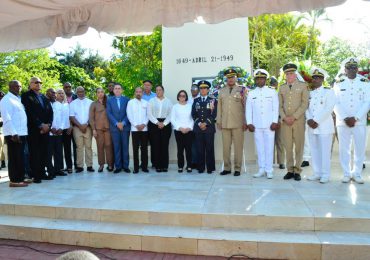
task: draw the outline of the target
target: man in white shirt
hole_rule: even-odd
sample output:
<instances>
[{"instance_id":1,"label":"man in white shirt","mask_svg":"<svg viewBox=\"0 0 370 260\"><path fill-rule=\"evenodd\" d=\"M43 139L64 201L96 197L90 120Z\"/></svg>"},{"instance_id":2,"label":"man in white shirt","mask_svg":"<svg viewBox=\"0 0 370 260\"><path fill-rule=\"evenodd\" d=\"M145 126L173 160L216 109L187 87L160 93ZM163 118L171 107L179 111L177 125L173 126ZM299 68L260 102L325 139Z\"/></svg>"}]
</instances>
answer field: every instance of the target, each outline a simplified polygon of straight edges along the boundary
<instances>
[{"instance_id":1,"label":"man in white shirt","mask_svg":"<svg viewBox=\"0 0 370 260\"><path fill-rule=\"evenodd\" d=\"M370 87L367 79L361 78L357 75L358 69L358 60L355 58L349 58L342 62L342 65L345 69L346 76L335 83L333 88L336 96L336 104L334 108L334 111L336 115L336 122L339 144L339 153L341 165L344 172L344 176L341 182L346 183L350 182L352 178L356 182L360 184L364 183L362 176L362 168L365 156L366 141L366 132L367 114L369 110L370 102ZM354 150L353 168L351 170L351 144L353 138Z\"/></svg>"},{"instance_id":2,"label":"man in white shirt","mask_svg":"<svg viewBox=\"0 0 370 260\"><path fill-rule=\"evenodd\" d=\"M0 108L3 121L3 133L8 146L8 172L10 180L9 187L24 187L29 185L24 182L25 175L24 158L24 146L26 142L26 136L28 135L27 122L27 118L23 104L21 102L19 95L22 87L20 81L14 80L9 83L9 91L0 102Z\"/></svg>"},{"instance_id":3,"label":"man in white shirt","mask_svg":"<svg viewBox=\"0 0 370 260\"><path fill-rule=\"evenodd\" d=\"M313 181L319 180L322 183L328 183L330 176L331 148L334 131L334 122L332 117L332 113L335 103L335 96L334 92L331 88L322 86L323 81L327 76L327 72L320 68L314 68L311 73L312 77L312 81L309 102L309 106L306 112L306 117L308 137L308 141L311 148L312 160L313 175L306 179Z\"/></svg>"},{"instance_id":4,"label":"man in white shirt","mask_svg":"<svg viewBox=\"0 0 370 260\"><path fill-rule=\"evenodd\" d=\"M273 178L273 162L274 148L275 132L278 128L279 107L278 94L273 88L266 86L266 81L270 74L265 69L257 69L254 74L255 82L257 87L248 94L246 106L246 120L249 131L254 132L255 142L257 150L259 171L253 177L258 178L266 175L268 179Z\"/></svg>"},{"instance_id":5,"label":"man in white shirt","mask_svg":"<svg viewBox=\"0 0 370 260\"><path fill-rule=\"evenodd\" d=\"M129 101L127 107L127 116L131 124L132 142L133 153L134 163L134 168L133 173L135 174L139 172L139 148L140 146L141 158L141 167L143 172L149 172L148 169L148 131L147 126L148 122L147 111L147 106L148 102L142 99L143 92L142 88L138 87L135 90L135 98Z\"/></svg>"},{"instance_id":6,"label":"man in white shirt","mask_svg":"<svg viewBox=\"0 0 370 260\"><path fill-rule=\"evenodd\" d=\"M73 125L73 135L76 143L77 149L77 164L76 173L82 172L84 169L84 156L87 167L87 171L94 172L93 166L92 155L92 131L89 125L89 111L92 100L85 97L85 92L84 88L80 86L76 88L77 97L79 97L70 103L70 119Z\"/></svg>"}]
</instances>

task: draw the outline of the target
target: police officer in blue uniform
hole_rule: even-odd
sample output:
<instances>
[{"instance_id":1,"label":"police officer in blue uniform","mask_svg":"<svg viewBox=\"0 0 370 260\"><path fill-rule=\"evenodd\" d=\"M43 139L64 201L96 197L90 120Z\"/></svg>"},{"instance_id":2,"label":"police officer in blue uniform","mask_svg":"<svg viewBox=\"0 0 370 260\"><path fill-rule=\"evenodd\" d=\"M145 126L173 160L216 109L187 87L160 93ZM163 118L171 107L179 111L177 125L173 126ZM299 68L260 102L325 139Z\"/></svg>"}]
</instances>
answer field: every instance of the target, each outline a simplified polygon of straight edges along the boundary
<instances>
[{"instance_id":1,"label":"police officer in blue uniform","mask_svg":"<svg viewBox=\"0 0 370 260\"><path fill-rule=\"evenodd\" d=\"M210 174L215 170L214 138L216 132L215 123L217 112L217 100L208 96L209 88L211 87L211 83L205 80L198 82L198 84L200 91L200 97L196 98L193 103L192 108L192 116L194 120L194 126L193 131L195 135L195 141L197 146L198 160L198 172L203 173L207 168L207 173Z\"/></svg>"}]
</instances>

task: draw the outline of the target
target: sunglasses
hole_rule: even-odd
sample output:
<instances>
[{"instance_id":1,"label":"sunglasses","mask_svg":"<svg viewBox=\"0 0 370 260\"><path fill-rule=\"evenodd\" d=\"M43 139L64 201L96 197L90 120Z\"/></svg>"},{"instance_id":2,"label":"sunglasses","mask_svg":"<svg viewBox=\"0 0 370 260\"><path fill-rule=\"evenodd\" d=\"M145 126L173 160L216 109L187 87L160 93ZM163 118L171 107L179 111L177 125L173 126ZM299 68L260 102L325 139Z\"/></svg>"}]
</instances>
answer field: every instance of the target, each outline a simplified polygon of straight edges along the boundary
<instances>
[{"instance_id":1,"label":"sunglasses","mask_svg":"<svg viewBox=\"0 0 370 260\"><path fill-rule=\"evenodd\" d=\"M36 84L42 84L42 82L38 81L32 83Z\"/></svg>"}]
</instances>

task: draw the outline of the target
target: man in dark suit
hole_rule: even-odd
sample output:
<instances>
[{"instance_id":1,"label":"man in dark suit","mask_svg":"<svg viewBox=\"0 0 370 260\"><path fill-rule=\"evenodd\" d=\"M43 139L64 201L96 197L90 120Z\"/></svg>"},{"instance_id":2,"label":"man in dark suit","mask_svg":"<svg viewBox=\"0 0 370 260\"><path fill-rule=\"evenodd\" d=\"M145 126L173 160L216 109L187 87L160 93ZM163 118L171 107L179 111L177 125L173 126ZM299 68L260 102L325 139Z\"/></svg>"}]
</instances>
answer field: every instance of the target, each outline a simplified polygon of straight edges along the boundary
<instances>
[{"instance_id":1,"label":"man in dark suit","mask_svg":"<svg viewBox=\"0 0 370 260\"><path fill-rule=\"evenodd\" d=\"M122 87L123 86L116 82L113 91L115 96L108 99L107 102L107 114L109 121L110 125L110 129L113 143L115 160L115 168L114 173L119 173L123 169L126 173L130 173L129 164L129 143L130 129L131 127L128 119L126 110L129 99L122 95Z\"/></svg>"},{"instance_id":2,"label":"man in dark suit","mask_svg":"<svg viewBox=\"0 0 370 260\"><path fill-rule=\"evenodd\" d=\"M211 174L215 169L214 141L214 135L216 131L215 126L215 121L217 113L217 100L208 96L209 89L211 86L210 82L206 81L200 81L198 84L200 91L200 97L196 98L193 103L192 108L192 116L194 120L194 126L193 131L195 134L195 138L197 146L198 160L198 172L203 173L206 165L208 175Z\"/></svg>"},{"instance_id":3,"label":"man in dark suit","mask_svg":"<svg viewBox=\"0 0 370 260\"><path fill-rule=\"evenodd\" d=\"M48 180L52 179L52 176L47 176L45 170L47 161L48 143L48 137L53 118L53 111L49 100L44 95L40 93L42 83L40 79L36 77L32 77L30 81L29 91L21 95L21 100L24 106L28 120L28 139L31 171L34 183L41 183L41 180Z\"/></svg>"}]
</instances>

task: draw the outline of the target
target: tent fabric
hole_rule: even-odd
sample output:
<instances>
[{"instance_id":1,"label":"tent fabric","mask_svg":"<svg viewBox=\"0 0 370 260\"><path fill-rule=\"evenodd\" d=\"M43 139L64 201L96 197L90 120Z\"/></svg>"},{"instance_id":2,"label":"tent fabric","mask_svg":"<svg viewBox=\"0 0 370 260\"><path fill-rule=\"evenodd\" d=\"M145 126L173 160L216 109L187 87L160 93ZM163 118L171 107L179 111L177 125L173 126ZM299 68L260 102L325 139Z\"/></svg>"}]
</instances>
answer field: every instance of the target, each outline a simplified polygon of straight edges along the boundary
<instances>
[{"instance_id":1,"label":"tent fabric","mask_svg":"<svg viewBox=\"0 0 370 260\"><path fill-rule=\"evenodd\" d=\"M192 22L200 15L206 23L218 23L232 18L257 16L266 13L283 13L291 11L306 11L341 4L346 0L238 0L0 0L0 52L8 52L16 50L40 48L52 45L56 37L63 37L67 38L85 33L89 27L115 35L132 34L151 31L156 26L161 24L167 27L178 27L187 22Z\"/></svg>"}]
</instances>

